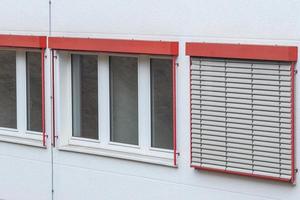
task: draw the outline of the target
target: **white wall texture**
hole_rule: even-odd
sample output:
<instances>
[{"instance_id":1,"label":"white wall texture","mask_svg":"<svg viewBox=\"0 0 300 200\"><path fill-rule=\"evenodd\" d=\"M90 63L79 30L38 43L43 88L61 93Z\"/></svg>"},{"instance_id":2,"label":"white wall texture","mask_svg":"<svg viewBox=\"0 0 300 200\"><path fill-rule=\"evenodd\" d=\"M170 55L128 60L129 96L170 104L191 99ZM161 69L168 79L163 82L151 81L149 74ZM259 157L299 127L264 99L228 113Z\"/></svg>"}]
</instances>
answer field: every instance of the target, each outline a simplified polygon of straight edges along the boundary
<instances>
[{"instance_id":1,"label":"white wall texture","mask_svg":"<svg viewBox=\"0 0 300 200\"><path fill-rule=\"evenodd\" d=\"M117 159L76 153L64 152L53 149L54 166L53 171L53 185L51 175L51 148L44 149L0 142L0 199L45 200L51 199L60 200L70 199L74 200L89 199L115 200L119 199L138 200L169 199L178 200L201 199L223 200L240 199L246 200L277 199L299 200L300 196L300 181L294 185L245 177L200 171L190 168L189 131L189 57L185 56L185 41L266 44L291 45L300 47L300 0L254 0L250 1L238 0L150 0L52 0L51 15L49 15L49 0L0 0L0 34L18 34L64 36L111 38L125 38L156 40L174 40L180 42L180 51L178 59L177 78L177 124L178 150L180 154L178 161L178 168L173 168ZM47 134L51 133L50 74L49 52L47 52L46 67L46 123ZM299 164L300 156L299 117L300 109L299 104L300 87L296 87L296 158ZM296 75L296 86L299 86L299 75ZM53 196L51 192L52 184L54 188ZM48 139L48 147L50 147L50 139ZM299 172L296 179L300 179Z\"/></svg>"}]
</instances>

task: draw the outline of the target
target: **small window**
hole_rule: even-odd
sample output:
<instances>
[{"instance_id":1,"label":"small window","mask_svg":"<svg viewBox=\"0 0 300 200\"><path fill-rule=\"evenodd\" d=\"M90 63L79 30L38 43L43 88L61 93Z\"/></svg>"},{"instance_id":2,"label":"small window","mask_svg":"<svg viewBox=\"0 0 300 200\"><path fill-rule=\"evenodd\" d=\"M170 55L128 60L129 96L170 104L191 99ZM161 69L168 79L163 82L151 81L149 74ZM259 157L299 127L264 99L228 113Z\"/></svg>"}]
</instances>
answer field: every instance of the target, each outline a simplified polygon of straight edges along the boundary
<instances>
[{"instance_id":1,"label":"small window","mask_svg":"<svg viewBox=\"0 0 300 200\"><path fill-rule=\"evenodd\" d=\"M137 69L138 65L137 58L131 57L121 57L111 56L110 59L110 113L111 141L116 142L129 144L138 145L138 73Z\"/></svg>"},{"instance_id":2,"label":"small window","mask_svg":"<svg viewBox=\"0 0 300 200\"><path fill-rule=\"evenodd\" d=\"M46 147L46 136L43 124L44 104L41 100L44 100L44 86L43 82L44 72L44 56L46 44L46 37L44 36L7 35L0 35L0 141L4 142L39 147Z\"/></svg>"},{"instance_id":3,"label":"small window","mask_svg":"<svg viewBox=\"0 0 300 200\"><path fill-rule=\"evenodd\" d=\"M43 140L42 119L43 119L42 112L42 55L41 51L35 50L28 50L18 49L16 50L0 50L0 140L2 141L30 145L39 147L44 146Z\"/></svg>"},{"instance_id":4,"label":"small window","mask_svg":"<svg viewBox=\"0 0 300 200\"><path fill-rule=\"evenodd\" d=\"M27 86L27 130L33 131L42 132L42 88L41 67L41 53L39 52L27 52L26 54Z\"/></svg>"},{"instance_id":5,"label":"small window","mask_svg":"<svg viewBox=\"0 0 300 200\"><path fill-rule=\"evenodd\" d=\"M0 127L17 129L17 110L16 95L17 97L16 90L16 52L12 51L0 50Z\"/></svg>"},{"instance_id":6,"label":"small window","mask_svg":"<svg viewBox=\"0 0 300 200\"><path fill-rule=\"evenodd\" d=\"M172 60L166 59L151 59L151 121L151 141L152 147L162 148L167 149L173 149L173 113L172 104L173 106L172 90L173 86L172 81Z\"/></svg>"},{"instance_id":7,"label":"small window","mask_svg":"<svg viewBox=\"0 0 300 200\"><path fill-rule=\"evenodd\" d=\"M73 118L73 136L78 137L94 139L98 139L98 82L97 69L98 63L97 56L89 55L78 55L72 54L72 96Z\"/></svg>"}]
</instances>

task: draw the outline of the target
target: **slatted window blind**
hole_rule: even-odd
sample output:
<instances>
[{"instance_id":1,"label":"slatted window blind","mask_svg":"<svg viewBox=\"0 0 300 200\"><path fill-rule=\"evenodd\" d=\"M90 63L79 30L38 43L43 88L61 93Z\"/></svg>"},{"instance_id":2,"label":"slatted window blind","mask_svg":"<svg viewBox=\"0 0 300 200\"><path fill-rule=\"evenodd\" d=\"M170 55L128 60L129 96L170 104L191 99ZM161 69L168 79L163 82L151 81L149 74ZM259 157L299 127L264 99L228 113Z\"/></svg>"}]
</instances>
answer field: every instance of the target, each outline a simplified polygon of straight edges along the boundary
<instances>
[{"instance_id":1,"label":"slatted window blind","mask_svg":"<svg viewBox=\"0 0 300 200\"><path fill-rule=\"evenodd\" d=\"M285 62L276 62L244 60L214 59L192 57L191 63L191 68L190 72L191 82L191 152L192 166L200 168L210 168L225 171L229 171L246 174L287 179L291 179L292 173L292 149L291 142L292 138L291 123L291 83L292 79L291 74L291 63Z\"/></svg>"}]
</instances>

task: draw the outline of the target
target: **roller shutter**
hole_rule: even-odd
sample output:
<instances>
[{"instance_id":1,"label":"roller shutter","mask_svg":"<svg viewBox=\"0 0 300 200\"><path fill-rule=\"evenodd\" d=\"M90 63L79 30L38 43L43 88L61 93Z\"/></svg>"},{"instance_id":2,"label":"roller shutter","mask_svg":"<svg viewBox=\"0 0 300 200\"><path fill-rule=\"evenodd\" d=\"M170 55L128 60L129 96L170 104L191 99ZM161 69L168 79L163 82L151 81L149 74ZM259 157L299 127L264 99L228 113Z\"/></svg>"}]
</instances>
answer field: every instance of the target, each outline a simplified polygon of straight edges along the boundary
<instances>
[{"instance_id":1,"label":"roller shutter","mask_svg":"<svg viewBox=\"0 0 300 200\"><path fill-rule=\"evenodd\" d=\"M292 64L289 62L277 62L245 60L219 59L214 59L191 57L190 81L191 95L191 165L197 168L210 168L225 171L229 171L246 174L286 179L292 179L292 114L291 116L292 107L291 103L292 97Z\"/></svg>"}]
</instances>

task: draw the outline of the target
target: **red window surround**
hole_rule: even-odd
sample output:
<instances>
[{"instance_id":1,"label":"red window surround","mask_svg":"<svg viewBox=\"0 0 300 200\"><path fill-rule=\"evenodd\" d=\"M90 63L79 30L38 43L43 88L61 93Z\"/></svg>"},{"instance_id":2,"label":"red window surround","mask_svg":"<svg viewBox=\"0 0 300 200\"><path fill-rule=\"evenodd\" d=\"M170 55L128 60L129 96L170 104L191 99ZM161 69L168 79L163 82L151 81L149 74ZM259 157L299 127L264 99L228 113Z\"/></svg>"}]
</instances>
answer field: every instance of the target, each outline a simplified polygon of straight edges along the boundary
<instances>
[{"instance_id":1,"label":"red window surround","mask_svg":"<svg viewBox=\"0 0 300 200\"><path fill-rule=\"evenodd\" d=\"M174 166L178 165L177 164L177 158L176 135L176 58L178 55L178 42L160 41L133 40L110 39L80 38L53 37L48 37L48 47L52 49L52 75L53 84L55 79L54 74L54 57L54 50L81 51L95 52L116 53L135 54L158 55L167 56L171 56L173 61L173 70L172 74L173 86L173 131ZM53 134L52 132L53 141L53 145L55 145L56 134L55 131L55 115L53 114ZM54 93L54 84L53 86L53 92L52 90L53 100L52 102L53 106L53 112L55 112Z\"/></svg>"},{"instance_id":2,"label":"red window surround","mask_svg":"<svg viewBox=\"0 0 300 200\"><path fill-rule=\"evenodd\" d=\"M46 44L47 37L45 36L33 36L15 35L0 35L0 45L1 47L5 47L26 48L33 48L44 49L47 47Z\"/></svg>"},{"instance_id":3,"label":"red window surround","mask_svg":"<svg viewBox=\"0 0 300 200\"><path fill-rule=\"evenodd\" d=\"M45 48L47 48L47 37L45 36L35 36L15 35L0 35L0 47L19 48L40 49L41 51L41 57L42 79L42 128L43 146L46 146L46 141L45 122L45 95L44 74L44 60Z\"/></svg>"},{"instance_id":4,"label":"red window surround","mask_svg":"<svg viewBox=\"0 0 300 200\"><path fill-rule=\"evenodd\" d=\"M291 151L292 157L291 164L292 178L289 180L261 175L257 175L233 171L216 169L204 167L194 166L190 166L199 169L209 171L220 172L244 176L249 176L266 179L294 183L295 181L295 100L294 102L295 94L295 85L294 81L295 79L295 75L294 71L297 60L298 54L298 48L295 46L259 45L243 44L200 43L193 42L186 42L186 55L193 57L218 58L241 59L255 60L274 61L282 61L291 62L291 109ZM192 162L192 128L190 131L190 159ZM190 114L190 123L192 118L192 114ZM191 94L190 96L190 103L191 101Z\"/></svg>"}]
</instances>

